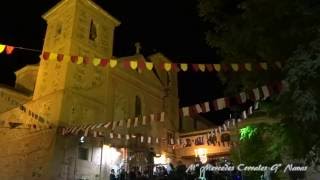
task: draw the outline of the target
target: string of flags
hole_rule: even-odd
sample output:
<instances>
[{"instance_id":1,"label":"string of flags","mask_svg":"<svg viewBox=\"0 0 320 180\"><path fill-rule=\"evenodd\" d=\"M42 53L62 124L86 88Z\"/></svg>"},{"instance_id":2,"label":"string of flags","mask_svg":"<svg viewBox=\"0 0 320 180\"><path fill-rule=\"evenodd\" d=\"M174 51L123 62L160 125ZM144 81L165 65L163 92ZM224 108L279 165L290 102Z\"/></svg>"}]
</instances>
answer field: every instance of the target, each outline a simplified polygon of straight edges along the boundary
<instances>
[{"instance_id":1,"label":"string of flags","mask_svg":"<svg viewBox=\"0 0 320 180\"><path fill-rule=\"evenodd\" d=\"M95 66L100 66L104 67L108 66L111 68L122 65L123 68L128 69L136 70L137 69L143 70L147 70L151 71L153 68L157 67L162 70L169 72L171 71L176 72L184 72L188 71L199 72L231 72L229 71L237 72L252 71L255 69L258 71L266 71L271 69L276 70L281 69L283 65L279 61L272 64L264 62L253 64L255 63L242 63L220 64L200 64L180 63L162 62L155 64L152 62L148 62L141 60L121 60L113 58L109 59L105 58L93 58L78 56L60 54L49 52L43 52L42 57L45 60L56 60L60 62L63 61L69 61L75 64L81 65L82 64L86 65L87 64L92 64Z\"/></svg>"},{"instance_id":2,"label":"string of flags","mask_svg":"<svg viewBox=\"0 0 320 180\"><path fill-rule=\"evenodd\" d=\"M34 129L40 129L47 128L51 129L53 126L52 124L40 115L34 112L30 109L25 107L25 106L14 99L9 95L2 91L0 91L0 97L8 102L13 105L20 108L18 109L30 117L38 123L28 123L25 125L29 128ZM19 125L19 126L24 123L18 124L20 123L15 123L11 122L12 126L9 123L10 127L16 127ZM16 126L12 124L16 124L17 126Z\"/></svg>"},{"instance_id":3,"label":"string of flags","mask_svg":"<svg viewBox=\"0 0 320 180\"><path fill-rule=\"evenodd\" d=\"M81 125L72 127L64 128L63 134L69 134L78 135L79 132L84 131L84 137L89 136L90 133L98 130L99 129L110 130L114 130L118 127L131 128L135 128L139 126L144 125L150 124L154 122L164 122L165 120L165 112L161 112L159 113L153 113L149 115L141 116L143 117L128 118L127 120L113 121L106 122L100 123L96 123L84 125Z\"/></svg>"},{"instance_id":4,"label":"string of flags","mask_svg":"<svg viewBox=\"0 0 320 180\"><path fill-rule=\"evenodd\" d=\"M237 95L233 97L224 97L202 103L196 104L193 105L180 108L180 116L183 117L192 116L196 114L202 113L206 113L212 111L218 111L227 108L231 107L232 105L231 100L233 100L232 102L236 102L238 104L242 104L249 100L255 101L264 100L271 96L273 92L274 93L278 93L281 92L285 85L285 81L280 81L282 82L271 83L267 85L262 86L259 88L255 88L251 90L246 92L242 92Z\"/></svg>"},{"instance_id":5,"label":"string of flags","mask_svg":"<svg viewBox=\"0 0 320 180\"><path fill-rule=\"evenodd\" d=\"M109 59L105 58L92 58L80 56L72 55L59 54L57 53L44 51L42 54L42 58L45 60L56 60L60 62L63 61L69 61L75 64L81 65L82 64L91 64L95 66L100 66L104 67L108 66L112 68L122 65L123 68L128 69L136 70L137 69L143 70L147 70L151 71L153 68L157 67L161 70L169 72L185 72L189 71L196 72L250 72L255 70L257 71L278 70L282 68L282 64L279 60L273 63L262 62L254 63L249 62L247 63L235 63L213 64L208 64L186 63L181 63L161 62L156 64L152 62L146 62L142 60L121 60L114 58ZM4 52L9 55L12 54L15 49L20 49L38 52L42 51L28 48L11 46L11 45L0 44L0 53Z\"/></svg>"},{"instance_id":6,"label":"string of flags","mask_svg":"<svg viewBox=\"0 0 320 180\"><path fill-rule=\"evenodd\" d=\"M0 53L3 53L5 50L5 53L9 55L12 54L15 48L16 47L12 46L0 44Z\"/></svg>"},{"instance_id":7,"label":"string of flags","mask_svg":"<svg viewBox=\"0 0 320 180\"><path fill-rule=\"evenodd\" d=\"M103 137L113 139L129 140L132 139L139 139L137 140L141 143L155 144L159 144L161 141L165 141L166 139L167 138L162 138L150 136L133 134L123 134L111 132L106 132L101 130L97 130L89 131L86 129L90 129L88 124L85 129L78 129L76 132L76 135L84 136L85 137ZM69 128L62 127L61 130L61 135L66 136L71 135L75 135L75 134L71 133Z\"/></svg>"}]
</instances>

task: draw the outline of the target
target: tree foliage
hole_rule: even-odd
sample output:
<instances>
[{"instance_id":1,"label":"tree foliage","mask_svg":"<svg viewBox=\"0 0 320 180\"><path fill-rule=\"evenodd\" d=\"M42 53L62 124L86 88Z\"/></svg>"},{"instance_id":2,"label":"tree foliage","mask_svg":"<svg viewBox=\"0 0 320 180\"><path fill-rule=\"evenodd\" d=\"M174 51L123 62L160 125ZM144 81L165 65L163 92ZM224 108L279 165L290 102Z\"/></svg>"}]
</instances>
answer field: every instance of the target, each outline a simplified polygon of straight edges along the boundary
<instances>
[{"instance_id":1,"label":"tree foliage","mask_svg":"<svg viewBox=\"0 0 320 180\"><path fill-rule=\"evenodd\" d=\"M234 62L242 63L249 62L270 62L281 61L285 64L285 68L279 72L273 72L267 73L259 72L236 74L225 74L221 76L227 88L227 93L233 93L259 86L274 80L285 80L288 84L287 90L278 97L271 99L272 107L267 110L270 114L281 118L281 121L274 127L269 129L273 134L277 134L277 137L269 147L275 151L269 151L275 158L280 152L284 152L294 158L306 158L311 157L314 162L319 155L320 139L320 64L320 38L319 34L320 26L320 3L315 0L203 0L199 0L199 13L206 23L211 25L206 34L206 39L209 45L219 50L223 62L227 63ZM250 140L246 143L257 145ZM319 154L311 156L310 153ZM255 155L248 153L251 156Z\"/></svg>"}]
</instances>

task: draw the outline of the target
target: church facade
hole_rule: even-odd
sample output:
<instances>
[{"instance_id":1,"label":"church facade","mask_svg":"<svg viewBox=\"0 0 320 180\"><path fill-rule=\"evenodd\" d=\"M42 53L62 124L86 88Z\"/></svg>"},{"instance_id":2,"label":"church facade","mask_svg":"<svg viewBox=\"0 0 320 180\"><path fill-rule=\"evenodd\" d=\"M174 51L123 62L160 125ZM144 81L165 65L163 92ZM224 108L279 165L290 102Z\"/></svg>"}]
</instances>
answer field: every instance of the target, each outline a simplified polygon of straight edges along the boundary
<instances>
[{"instance_id":1,"label":"church facade","mask_svg":"<svg viewBox=\"0 0 320 180\"><path fill-rule=\"evenodd\" d=\"M3 146L0 150L1 157L0 170L0 179L4 180L21 179L31 180L36 179L66 179L106 179L111 168L106 165L103 153L106 148L116 147L119 151L125 167L130 160L139 155L144 156L146 149L153 148L154 154L163 154L173 162L181 157L174 153L174 143L169 142L168 134L176 140L180 128L179 117L179 106L177 73L161 71L155 67L153 71L130 70L119 67L114 68L95 66L91 64L75 64L67 60L59 61L52 59L44 60L41 55L40 63L36 65L29 65L16 72L16 88L0 86L0 123L11 128L4 128L0 130L1 137L0 142ZM47 29L43 49L45 51L68 55L77 55L89 58L115 58L112 53L114 32L120 22L90 0L63 0L42 16L47 21ZM103 138L89 138L79 139L79 136L62 136L58 127L70 127L109 122L141 116L158 112L165 112L164 122L157 122L129 129L120 128L113 131L122 135L131 134L142 134L148 137L163 137L167 140L156 143L143 143L128 141L121 142ZM146 57L137 52L134 56L117 58L119 62L129 60L152 62L170 62L170 60L159 52ZM42 117L40 122L38 115Z\"/></svg>"}]
</instances>

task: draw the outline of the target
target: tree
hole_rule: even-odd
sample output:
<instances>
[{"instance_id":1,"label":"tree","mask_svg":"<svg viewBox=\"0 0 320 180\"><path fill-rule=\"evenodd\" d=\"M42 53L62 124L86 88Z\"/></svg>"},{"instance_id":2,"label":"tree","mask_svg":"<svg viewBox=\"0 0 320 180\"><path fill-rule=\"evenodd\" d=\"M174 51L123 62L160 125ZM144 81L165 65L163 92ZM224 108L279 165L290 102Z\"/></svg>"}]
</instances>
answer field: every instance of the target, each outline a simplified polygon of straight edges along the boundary
<instances>
[{"instance_id":1,"label":"tree","mask_svg":"<svg viewBox=\"0 0 320 180\"><path fill-rule=\"evenodd\" d=\"M264 73L260 72L237 74L224 74L221 76L227 88L225 93L235 93L243 90L250 89L271 81L285 79L288 84L287 90L279 97L273 97L270 102L272 104L268 110L269 115L281 117L281 121L277 124L277 128L270 129L274 133L280 135L271 147L278 152L285 152L293 158L304 158L314 162L319 160L315 157L319 157L319 149L320 135L319 130L320 126L320 91L319 87L320 69L319 70L320 59L319 55L320 49L319 36L320 22L318 18L320 15L320 6L318 1L311 0L199 0L199 14L211 27L206 34L206 39L209 45L219 50L223 62L227 63L234 62L242 63L249 62L269 62L282 61L285 66L283 70L278 72Z\"/></svg>"}]
</instances>

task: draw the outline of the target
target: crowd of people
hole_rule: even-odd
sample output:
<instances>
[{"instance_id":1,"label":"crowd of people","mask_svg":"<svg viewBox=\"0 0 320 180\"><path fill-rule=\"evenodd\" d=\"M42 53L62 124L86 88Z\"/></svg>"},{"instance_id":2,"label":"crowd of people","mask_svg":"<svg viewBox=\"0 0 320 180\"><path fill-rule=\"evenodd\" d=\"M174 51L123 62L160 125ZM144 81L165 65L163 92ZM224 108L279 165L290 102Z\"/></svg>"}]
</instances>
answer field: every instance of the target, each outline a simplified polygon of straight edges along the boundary
<instances>
[{"instance_id":1,"label":"crowd of people","mask_svg":"<svg viewBox=\"0 0 320 180\"><path fill-rule=\"evenodd\" d=\"M200 169L202 165L201 163L197 165L195 169L191 171L187 171L188 167L181 162L178 162L177 166L175 168L172 164L166 165L160 165L154 166L151 171L150 168L148 168L142 171L137 168L133 167L129 172L125 172L124 170L115 174L114 170L111 170L110 179L111 180L195 180L199 179L200 175ZM241 180L241 175L237 172L231 172L227 173L223 172L211 172L209 171L205 173L206 180Z\"/></svg>"}]
</instances>

